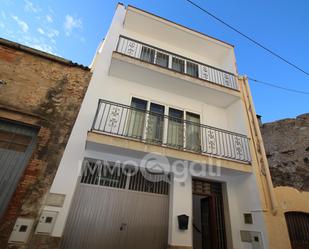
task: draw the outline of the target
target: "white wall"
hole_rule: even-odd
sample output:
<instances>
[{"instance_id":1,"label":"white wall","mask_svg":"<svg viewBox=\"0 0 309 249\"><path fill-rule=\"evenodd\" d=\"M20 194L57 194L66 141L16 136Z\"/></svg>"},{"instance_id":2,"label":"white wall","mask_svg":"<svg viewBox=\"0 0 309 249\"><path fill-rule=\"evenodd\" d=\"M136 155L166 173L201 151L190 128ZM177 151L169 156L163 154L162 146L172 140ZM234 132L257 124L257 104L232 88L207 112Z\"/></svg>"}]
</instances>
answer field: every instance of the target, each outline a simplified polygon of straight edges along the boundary
<instances>
[{"instance_id":1,"label":"white wall","mask_svg":"<svg viewBox=\"0 0 309 249\"><path fill-rule=\"evenodd\" d=\"M247 135L249 134L248 131L246 123L246 119L245 114L246 110L244 108L244 104L243 104L241 99L239 99L226 108L226 110L227 128L228 130L236 132Z\"/></svg>"},{"instance_id":2,"label":"white wall","mask_svg":"<svg viewBox=\"0 0 309 249\"><path fill-rule=\"evenodd\" d=\"M189 30L176 24L171 23L159 17L154 17L153 15L144 13L131 7L128 10L125 21L126 30L124 34L130 37L132 36L138 40L142 40L149 44L175 53L222 69L230 72L236 74L236 70L234 52L234 47L216 39L211 38L200 33Z\"/></svg>"},{"instance_id":3,"label":"white wall","mask_svg":"<svg viewBox=\"0 0 309 249\"><path fill-rule=\"evenodd\" d=\"M104 84L104 88L98 92L98 98L104 99L128 105L130 105L131 99L134 96L142 99L169 107L175 108L181 110L192 112L200 115L201 119L201 123L220 128L226 129L228 128L226 119L227 117L225 109L214 106L189 98L184 97L186 89L183 89L183 95L178 95L174 93L165 91L163 89L159 89L141 84L114 77L107 77L101 80L100 80L99 84Z\"/></svg>"},{"instance_id":4,"label":"white wall","mask_svg":"<svg viewBox=\"0 0 309 249\"><path fill-rule=\"evenodd\" d=\"M124 30L123 35L136 40L141 41L152 46L165 50L169 52L174 53L193 60L220 68L223 67L224 69L228 69L226 63L222 63L221 60L215 60L211 58L206 54L202 52L199 54L193 53L192 51L186 50L180 47L178 47L173 44L167 43L162 40L153 39L153 38L148 36L144 34L137 33L133 31L129 30ZM233 72L231 69L229 70Z\"/></svg>"},{"instance_id":5,"label":"white wall","mask_svg":"<svg viewBox=\"0 0 309 249\"><path fill-rule=\"evenodd\" d=\"M266 229L263 215L263 211L261 206L256 179L254 174L245 174L247 175L242 175L230 177L227 182L227 193L229 202L230 216L232 227L232 232L233 244L234 248L252 249L251 243L241 242L240 235L240 230L257 231L261 232L263 237L263 241L264 247L266 249L266 245L268 244L266 234ZM251 213L253 217L253 224L245 224L243 214L245 213Z\"/></svg>"},{"instance_id":6,"label":"white wall","mask_svg":"<svg viewBox=\"0 0 309 249\"><path fill-rule=\"evenodd\" d=\"M205 124L225 129L231 128L240 131L244 128L237 126L239 122L238 117L233 117L232 113L236 113L239 106L237 103L228 109L220 108L186 97L145 85L139 84L122 79L114 77L108 75L112 53L116 47L118 39L120 33L124 33L123 28L123 22L125 15L125 10L122 5L118 5L110 29L102 46L98 49L97 56L93 70L93 75L79 113L51 188L49 192L67 195L66 196L63 208L49 207L45 207L45 209L60 211L52 234L54 236L61 236L63 231L76 185L79 174L79 166L85 156L107 157L99 151L85 151L85 145L87 133L90 129L95 115L98 101L101 98L125 104L130 104L130 100L132 96L143 98L172 107L197 113L201 115L201 122ZM181 212L192 213L191 179L189 178L187 183L183 186L179 184L174 184L172 197L173 205L171 212L172 221L169 239L172 243L188 245L192 242L192 235L188 230L187 234L177 231L175 217ZM236 206L240 198L248 198L248 203L244 203L244 208L252 208L249 204L251 197L246 194L240 197L234 191L232 177L227 182L229 189L229 200L231 207ZM238 232L240 226L236 214L240 211L232 208L231 216L235 217L232 224ZM237 234L233 234L234 241L239 241Z\"/></svg>"},{"instance_id":7,"label":"white wall","mask_svg":"<svg viewBox=\"0 0 309 249\"><path fill-rule=\"evenodd\" d=\"M170 186L169 199L170 197L169 222L169 229L168 244L171 245L192 246L192 239L193 241L192 235L193 231L192 230L192 183L190 175L184 182L180 182L174 181ZM180 230L178 227L178 215L184 215L182 214L188 215L189 219L188 230Z\"/></svg>"}]
</instances>

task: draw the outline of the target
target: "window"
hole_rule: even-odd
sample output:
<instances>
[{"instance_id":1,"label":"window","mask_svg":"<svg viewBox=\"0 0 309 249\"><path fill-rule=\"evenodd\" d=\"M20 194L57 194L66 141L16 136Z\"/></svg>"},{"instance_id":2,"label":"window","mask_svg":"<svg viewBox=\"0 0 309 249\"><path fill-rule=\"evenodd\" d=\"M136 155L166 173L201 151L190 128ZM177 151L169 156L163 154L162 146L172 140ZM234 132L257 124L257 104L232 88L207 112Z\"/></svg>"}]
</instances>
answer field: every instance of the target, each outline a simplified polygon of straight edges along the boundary
<instances>
[{"instance_id":1,"label":"window","mask_svg":"<svg viewBox=\"0 0 309 249\"><path fill-rule=\"evenodd\" d=\"M19 152L25 152L28 146L32 140L32 137L16 133L0 130L0 148L2 149L13 150Z\"/></svg>"},{"instance_id":2,"label":"window","mask_svg":"<svg viewBox=\"0 0 309 249\"><path fill-rule=\"evenodd\" d=\"M172 69L179 72L184 73L184 60L174 57L172 59Z\"/></svg>"},{"instance_id":3,"label":"window","mask_svg":"<svg viewBox=\"0 0 309 249\"><path fill-rule=\"evenodd\" d=\"M196 151L200 151L201 149L200 130L200 115L188 112L186 114L186 148L190 150Z\"/></svg>"},{"instance_id":4,"label":"window","mask_svg":"<svg viewBox=\"0 0 309 249\"><path fill-rule=\"evenodd\" d=\"M164 125L163 127L164 121L164 106L158 104L152 103L150 105L150 111L148 119L147 134L147 140L149 140L156 143L162 143L163 135L163 131Z\"/></svg>"},{"instance_id":5,"label":"window","mask_svg":"<svg viewBox=\"0 0 309 249\"><path fill-rule=\"evenodd\" d=\"M194 77L198 77L198 65L194 63L187 61L187 69L186 73L189 75L193 76Z\"/></svg>"},{"instance_id":6,"label":"window","mask_svg":"<svg viewBox=\"0 0 309 249\"><path fill-rule=\"evenodd\" d=\"M183 131L184 131L183 127L184 123L183 118L183 111L172 108L169 108L169 113L167 141L168 145L172 146L173 147L182 148L183 146L183 140L184 136Z\"/></svg>"},{"instance_id":7,"label":"window","mask_svg":"<svg viewBox=\"0 0 309 249\"><path fill-rule=\"evenodd\" d=\"M142 139L145 121L145 114L147 107L147 101L140 99L136 98L132 98L131 104L132 108L129 112L126 130L127 136L139 139Z\"/></svg>"},{"instance_id":8,"label":"window","mask_svg":"<svg viewBox=\"0 0 309 249\"><path fill-rule=\"evenodd\" d=\"M131 102L131 106L135 108L141 109L142 110L146 110L147 108L147 101L133 97Z\"/></svg>"},{"instance_id":9,"label":"window","mask_svg":"<svg viewBox=\"0 0 309 249\"><path fill-rule=\"evenodd\" d=\"M244 223L247 224L253 224L253 220L252 215L251 213L246 213L242 214L244 215Z\"/></svg>"},{"instance_id":10,"label":"window","mask_svg":"<svg viewBox=\"0 0 309 249\"><path fill-rule=\"evenodd\" d=\"M141 139L146 137L147 141L154 143L162 143L163 136L164 122L164 111L165 107L161 105L153 103L150 103L150 108L148 113L147 110L147 101L133 97L131 103L132 108L129 112L127 124L127 135L134 138ZM146 135L144 129L146 125ZM147 115L147 120L145 119Z\"/></svg>"},{"instance_id":11,"label":"window","mask_svg":"<svg viewBox=\"0 0 309 249\"><path fill-rule=\"evenodd\" d=\"M192 151L201 152L201 138L200 115L172 108L168 108L168 116L165 116L165 106L154 103L149 103L145 100L133 97L131 103L132 109L129 109L126 124L126 132L127 136L138 139L145 140L151 143L162 144L164 135L166 131L166 139L165 143L169 146L177 148L185 148ZM164 125L167 121L167 127Z\"/></svg>"},{"instance_id":12,"label":"window","mask_svg":"<svg viewBox=\"0 0 309 249\"><path fill-rule=\"evenodd\" d=\"M155 50L148 47L143 46L142 48L141 55L141 60L152 63L154 63L155 54Z\"/></svg>"},{"instance_id":13,"label":"window","mask_svg":"<svg viewBox=\"0 0 309 249\"><path fill-rule=\"evenodd\" d=\"M168 66L169 56L166 54L162 53L158 51L157 50L156 60L156 64L167 68Z\"/></svg>"}]
</instances>

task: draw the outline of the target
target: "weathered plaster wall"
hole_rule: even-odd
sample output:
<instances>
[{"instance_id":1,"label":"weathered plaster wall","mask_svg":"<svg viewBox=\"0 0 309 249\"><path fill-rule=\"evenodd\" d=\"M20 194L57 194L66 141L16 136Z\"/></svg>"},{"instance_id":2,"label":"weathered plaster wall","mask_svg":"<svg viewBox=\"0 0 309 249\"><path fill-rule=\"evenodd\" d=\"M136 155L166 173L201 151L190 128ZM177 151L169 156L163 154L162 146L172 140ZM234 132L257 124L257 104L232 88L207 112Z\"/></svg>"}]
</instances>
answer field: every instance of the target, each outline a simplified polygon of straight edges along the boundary
<instances>
[{"instance_id":1,"label":"weathered plaster wall","mask_svg":"<svg viewBox=\"0 0 309 249\"><path fill-rule=\"evenodd\" d=\"M275 187L275 193L278 203L278 213L274 216L270 214L266 214L267 218L266 221L268 224L269 229L268 233L269 239L269 244L270 242L269 248L291 249L291 246L287 226L285 218L285 212L294 211L306 212L309 213L309 192L301 192L294 188L290 187Z\"/></svg>"},{"instance_id":2,"label":"weathered plaster wall","mask_svg":"<svg viewBox=\"0 0 309 249\"><path fill-rule=\"evenodd\" d=\"M6 212L0 223L0 248L7 248L7 242L17 217L21 216L35 219L35 224L37 223L40 210L53 179L57 169L69 136L77 115L91 76L89 69L69 62L63 62L52 59L48 56L44 57L12 46L8 46L0 42L0 118L3 118L37 126L39 129L37 146L29 162ZM9 248L48 248L56 248L58 243L51 238L47 239L32 235L28 245L22 246L10 245Z\"/></svg>"},{"instance_id":3,"label":"weathered plaster wall","mask_svg":"<svg viewBox=\"0 0 309 249\"><path fill-rule=\"evenodd\" d=\"M265 146L267 156L271 173L274 186L290 186L300 190L309 191L309 114L304 114L292 119L285 119L270 123L266 123L261 126L261 130Z\"/></svg>"}]
</instances>

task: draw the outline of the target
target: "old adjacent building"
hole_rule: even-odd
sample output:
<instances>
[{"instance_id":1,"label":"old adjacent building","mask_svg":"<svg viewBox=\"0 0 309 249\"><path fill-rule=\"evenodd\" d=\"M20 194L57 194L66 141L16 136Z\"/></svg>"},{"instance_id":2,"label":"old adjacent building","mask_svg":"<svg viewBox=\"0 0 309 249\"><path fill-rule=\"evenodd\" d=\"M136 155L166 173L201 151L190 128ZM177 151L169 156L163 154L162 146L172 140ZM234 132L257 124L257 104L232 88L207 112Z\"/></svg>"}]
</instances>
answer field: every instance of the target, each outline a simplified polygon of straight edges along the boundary
<instances>
[{"instance_id":1,"label":"old adjacent building","mask_svg":"<svg viewBox=\"0 0 309 249\"><path fill-rule=\"evenodd\" d=\"M7 248L7 243L9 239L13 242L19 239L24 239L35 248L37 242L40 238L33 235L33 227L39 223L38 217L57 169L89 82L91 75L89 68L76 64L62 58L33 49L4 39L0 39L0 220L0 248ZM21 231L17 237L11 236L12 231Z\"/></svg>"},{"instance_id":2,"label":"old adjacent building","mask_svg":"<svg viewBox=\"0 0 309 249\"><path fill-rule=\"evenodd\" d=\"M273 230L277 231L275 235L279 238L282 237L282 228L288 225L291 244L293 249L302 249L309 248L309 114L302 114L293 119L291 118L263 124L260 129L262 133L268 160L272 178L275 188L275 192L278 203L278 218L273 220Z\"/></svg>"}]
</instances>

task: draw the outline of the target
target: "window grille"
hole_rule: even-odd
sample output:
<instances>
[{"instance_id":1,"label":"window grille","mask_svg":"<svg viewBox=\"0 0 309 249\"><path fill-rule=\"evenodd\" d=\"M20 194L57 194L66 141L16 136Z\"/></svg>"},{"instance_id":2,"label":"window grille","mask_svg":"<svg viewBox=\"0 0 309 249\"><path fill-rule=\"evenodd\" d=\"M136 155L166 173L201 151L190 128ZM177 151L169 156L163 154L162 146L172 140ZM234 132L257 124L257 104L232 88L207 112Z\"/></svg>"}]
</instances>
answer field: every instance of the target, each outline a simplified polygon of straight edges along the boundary
<instances>
[{"instance_id":1,"label":"window grille","mask_svg":"<svg viewBox=\"0 0 309 249\"><path fill-rule=\"evenodd\" d=\"M184 73L184 60L174 57L172 59L172 69L179 72Z\"/></svg>"},{"instance_id":2,"label":"window grille","mask_svg":"<svg viewBox=\"0 0 309 249\"><path fill-rule=\"evenodd\" d=\"M194 77L198 77L198 65L194 63L187 61L186 66L187 66L187 70L186 72L187 74L192 76Z\"/></svg>"},{"instance_id":3,"label":"window grille","mask_svg":"<svg viewBox=\"0 0 309 249\"><path fill-rule=\"evenodd\" d=\"M85 159L83 163L82 174L81 179L81 183L102 186L116 188L126 189L134 191L144 192L157 194L168 195L169 183L169 174L161 172L159 173L150 172L143 168L125 167L122 165L116 165L112 162L90 159Z\"/></svg>"},{"instance_id":4,"label":"window grille","mask_svg":"<svg viewBox=\"0 0 309 249\"><path fill-rule=\"evenodd\" d=\"M157 51L156 60L156 64L166 68L168 67L169 57L168 55Z\"/></svg>"},{"instance_id":5,"label":"window grille","mask_svg":"<svg viewBox=\"0 0 309 249\"><path fill-rule=\"evenodd\" d=\"M155 54L155 50L145 46L142 47L141 56L141 60L151 63L154 63Z\"/></svg>"},{"instance_id":6,"label":"window grille","mask_svg":"<svg viewBox=\"0 0 309 249\"><path fill-rule=\"evenodd\" d=\"M286 212L285 215L286 220L288 228L289 235L293 249L300 248L309 248L309 215L308 213L298 212Z\"/></svg>"}]
</instances>

